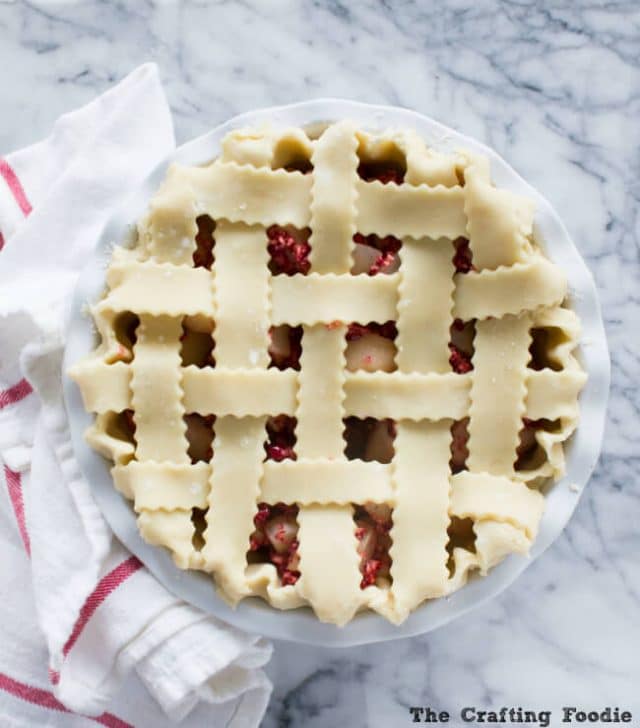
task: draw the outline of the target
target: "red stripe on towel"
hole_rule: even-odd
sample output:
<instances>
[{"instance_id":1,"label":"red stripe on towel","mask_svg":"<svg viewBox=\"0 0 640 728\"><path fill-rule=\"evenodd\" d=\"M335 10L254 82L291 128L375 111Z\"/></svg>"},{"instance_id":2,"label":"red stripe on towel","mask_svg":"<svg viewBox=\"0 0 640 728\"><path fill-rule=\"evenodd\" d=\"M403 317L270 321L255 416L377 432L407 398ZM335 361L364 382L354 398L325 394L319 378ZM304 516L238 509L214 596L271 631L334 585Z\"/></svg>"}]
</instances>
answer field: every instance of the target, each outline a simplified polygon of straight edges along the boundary
<instances>
[{"instance_id":1,"label":"red stripe on towel","mask_svg":"<svg viewBox=\"0 0 640 728\"><path fill-rule=\"evenodd\" d=\"M0 409L20 401L32 393L33 389L26 379L23 379L5 390L0 390Z\"/></svg>"},{"instance_id":2,"label":"red stripe on towel","mask_svg":"<svg viewBox=\"0 0 640 728\"><path fill-rule=\"evenodd\" d=\"M131 556L116 567L101 579L87 599L82 608L72 632L63 649L63 655L66 656L72 648L95 611L112 592L129 577L142 567L142 563L135 556Z\"/></svg>"},{"instance_id":3,"label":"red stripe on towel","mask_svg":"<svg viewBox=\"0 0 640 728\"><path fill-rule=\"evenodd\" d=\"M27 555L30 557L30 540L26 525L22 487L21 474L11 470L5 465L4 469L7 485L9 497L13 508L19 531Z\"/></svg>"},{"instance_id":4,"label":"red stripe on towel","mask_svg":"<svg viewBox=\"0 0 640 728\"><path fill-rule=\"evenodd\" d=\"M25 216L27 216L32 212L32 207L20 182L15 172L5 159L0 158L0 176L4 179L16 202Z\"/></svg>"},{"instance_id":5,"label":"red stripe on towel","mask_svg":"<svg viewBox=\"0 0 640 728\"><path fill-rule=\"evenodd\" d=\"M26 684L14 679L3 673L0 673L0 689L26 702L31 703L40 707L64 713L72 713L49 691ZM105 712L99 716L88 718L108 728L134 728L132 725L118 718L113 714Z\"/></svg>"}]
</instances>

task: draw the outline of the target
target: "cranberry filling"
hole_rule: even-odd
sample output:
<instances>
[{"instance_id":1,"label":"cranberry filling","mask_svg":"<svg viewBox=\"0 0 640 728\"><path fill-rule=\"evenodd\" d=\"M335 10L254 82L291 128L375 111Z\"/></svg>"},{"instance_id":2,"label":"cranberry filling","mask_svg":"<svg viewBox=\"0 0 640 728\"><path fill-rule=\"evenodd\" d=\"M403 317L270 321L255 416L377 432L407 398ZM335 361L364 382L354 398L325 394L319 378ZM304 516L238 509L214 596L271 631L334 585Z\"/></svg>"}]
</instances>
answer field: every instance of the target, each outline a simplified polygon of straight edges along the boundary
<instances>
[{"instance_id":1,"label":"cranberry filling","mask_svg":"<svg viewBox=\"0 0 640 728\"><path fill-rule=\"evenodd\" d=\"M471 357L460 349L453 343L448 344L451 353L449 358L449 362L454 372L458 374L462 374L467 373L473 370L473 365L471 361Z\"/></svg>"},{"instance_id":2,"label":"cranberry filling","mask_svg":"<svg viewBox=\"0 0 640 728\"><path fill-rule=\"evenodd\" d=\"M270 271L275 275L280 274L293 275L297 273L307 274L311 266L308 258L311 248L307 241L308 237L307 233L301 233L292 229L273 225L267 229L268 243L268 251L271 257L269 265Z\"/></svg>"},{"instance_id":3,"label":"cranberry filling","mask_svg":"<svg viewBox=\"0 0 640 728\"><path fill-rule=\"evenodd\" d=\"M281 370L288 368L300 370L300 359L302 351L302 339L303 331L302 326L293 327L286 325L275 326L270 328L269 333L270 340L269 347L269 354L271 358L271 365Z\"/></svg>"},{"instance_id":4,"label":"cranberry filling","mask_svg":"<svg viewBox=\"0 0 640 728\"><path fill-rule=\"evenodd\" d=\"M455 249L455 253L452 260L457 273L467 273L472 270L474 270L472 259L472 252L469 246L469 240L463 237L460 237L453 241Z\"/></svg>"},{"instance_id":5,"label":"cranberry filling","mask_svg":"<svg viewBox=\"0 0 640 728\"><path fill-rule=\"evenodd\" d=\"M204 267L210 271L214 261L213 250L215 242L213 235L215 228L215 222L207 215L201 215L196 220L198 230L195 238L196 244L196 249L193 255L194 267Z\"/></svg>"},{"instance_id":6,"label":"cranberry filling","mask_svg":"<svg viewBox=\"0 0 640 728\"><path fill-rule=\"evenodd\" d=\"M473 338L475 334L475 321L471 321L466 323L459 319L455 319L452 324L450 331L451 335L451 341L448 345L450 352L449 362L453 371L458 374L464 374L473 370L472 355L473 357Z\"/></svg>"},{"instance_id":7,"label":"cranberry filling","mask_svg":"<svg viewBox=\"0 0 640 728\"><path fill-rule=\"evenodd\" d=\"M365 236L357 232L353 237L356 247L354 251L354 264L352 268L352 273L357 274L365 272L369 275L375 275L379 273L392 273L398 270L400 261L398 254L402 244L399 239L391 235L386 236L382 238L374 234Z\"/></svg>"},{"instance_id":8,"label":"cranberry filling","mask_svg":"<svg viewBox=\"0 0 640 728\"><path fill-rule=\"evenodd\" d=\"M359 177L366 181L378 181L384 184L393 183L399 185L403 183L406 170L398 164L391 161L361 161L357 170Z\"/></svg>"},{"instance_id":9,"label":"cranberry filling","mask_svg":"<svg viewBox=\"0 0 640 728\"><path fill-rule=\"evenodd\" d=\"M376 583L378 579L383 578L390 579L391 560L389 553L391 542L390 531L392 527L392 512L390 507L385 504L368 503L354 506L354 520L356 524L355 535L358 542L357 550L360 557L360 570L362 574L360 588L364 589Z\"/></svg>"},{"instance_id":10,"label":"cranberry filling","mask_svg":"<svg viewBox=\"0 0 640 728\"><path fill-rule=\"evenodd\" d=\"M294 451L294 446L296 441L295 432L296 419L285 415L278 415L267 420L266 427L268 440L265 444L265 450L268 459L280 462L285 459L296 460L296 455Z\"/></svg>"},{"instance_id":11,"label":"cranberry filling","mask_svg":"<svg viewBox=\"0 0 640 728\"><path fill-rule=\"evenodd\" d=\"M299 544L297 538L298 526L297 522L298 506L279 503L272 505L260 503L254 519L255 530L250 537L249 550L252 554L251 562L273 563L276 568L283 586L295 584L300 576L298 568L299 562L299 557L297 552Z\"/></svg>"}]
</instances>

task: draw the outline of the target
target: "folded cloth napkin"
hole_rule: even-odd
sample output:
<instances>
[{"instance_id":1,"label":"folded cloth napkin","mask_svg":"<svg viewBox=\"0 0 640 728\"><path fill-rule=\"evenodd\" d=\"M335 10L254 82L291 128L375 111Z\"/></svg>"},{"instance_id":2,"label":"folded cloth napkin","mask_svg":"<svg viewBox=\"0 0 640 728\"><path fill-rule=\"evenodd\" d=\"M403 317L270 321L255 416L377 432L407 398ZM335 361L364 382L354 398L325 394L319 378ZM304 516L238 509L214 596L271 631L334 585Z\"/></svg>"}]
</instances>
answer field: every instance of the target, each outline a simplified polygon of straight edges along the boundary
<instances>
[{"instance_id":1,"label":"folded cloth napkin","mask_svg":"<svg viewBox=\"0 0 640 728\"><path fill-rule=\"evenodd\" d=\"M144 65L89 105L60 118L48 139L0 160L0 456L6 487L0 478L0 529L0 725L84 725L96 721L107 726L209 725L239 728L258 725L268 702L271 686L261 669L270 658L271 646L263 639L245 634L174 598L115 540L98 509L74 458L61 390L63 331L72 289L108 217L175 145L170 114L154 65Z\"/></svg>"}]
</instances>

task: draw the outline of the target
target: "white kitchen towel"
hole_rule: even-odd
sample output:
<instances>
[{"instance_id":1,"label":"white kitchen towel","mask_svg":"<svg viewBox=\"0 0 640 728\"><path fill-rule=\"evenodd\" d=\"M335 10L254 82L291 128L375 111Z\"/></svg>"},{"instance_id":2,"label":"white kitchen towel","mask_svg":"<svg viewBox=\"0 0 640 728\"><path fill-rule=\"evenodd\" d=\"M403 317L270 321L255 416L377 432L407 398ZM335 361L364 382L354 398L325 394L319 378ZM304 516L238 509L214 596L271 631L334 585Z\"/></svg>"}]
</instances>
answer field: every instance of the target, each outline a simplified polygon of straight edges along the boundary
<instances>
[{"instance_id":1,"label":"white kitchen towel","mask_svg":"<svg viewBox=\"0 0 640 728\"><path fill-rule=\"evenodd\" d=\"M116 728L170 724L245 727L257 725L267 707L271 686L261 669L270 658L271 646L263 639L234 629L181 602L160 585L112 536L74 459L61 388L64 321L75 282L111 213L175 146L170 114L155 66L146 64L90 104L59 119L47 140L0 159L0 458L6 483L0 495L0 637L0 719L12 716L9 725L82 725L91 720ZM36 720L31 710L43 711Z\"/></svg>"}]
</instances>

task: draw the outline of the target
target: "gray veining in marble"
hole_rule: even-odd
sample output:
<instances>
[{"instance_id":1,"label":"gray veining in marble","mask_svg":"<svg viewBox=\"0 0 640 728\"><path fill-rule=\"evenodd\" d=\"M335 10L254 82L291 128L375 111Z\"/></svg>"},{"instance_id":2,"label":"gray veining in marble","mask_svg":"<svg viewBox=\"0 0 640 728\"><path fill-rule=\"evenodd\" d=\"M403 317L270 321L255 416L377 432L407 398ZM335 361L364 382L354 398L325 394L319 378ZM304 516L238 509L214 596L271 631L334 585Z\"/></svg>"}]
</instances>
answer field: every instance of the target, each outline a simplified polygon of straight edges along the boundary
<instances>
[{"instance_id":1,"label":"gray veining in marble","mask_svg":"<svg viewBox=\"0 0 640 728\"><path fill-rule=\"evenodd\" d=\"M640 362L640 261L640 6L634 2L447 0L441 2L245 0L241 2L96 2L57 4L0 0L0 152L5 153L45 135L56 117L92 98L141 62L154 59L160 66L181 143L242 110L321 96L340 96L412 107L494 147L555 205L594 273L601 293L613 362L611 404L603 457L570 525L555 545L500 597L461 620L427 636L384 645L335 651L279 644L269 671L276 688L265 727L398 726L410 724L409 705L429 705L456 713L463 705L529 707L538 710L574 703L587 708L618 704L640 713L638 649L640 642L640 579L639 396L636 387Z\"/></svg>"}]
</instances>

